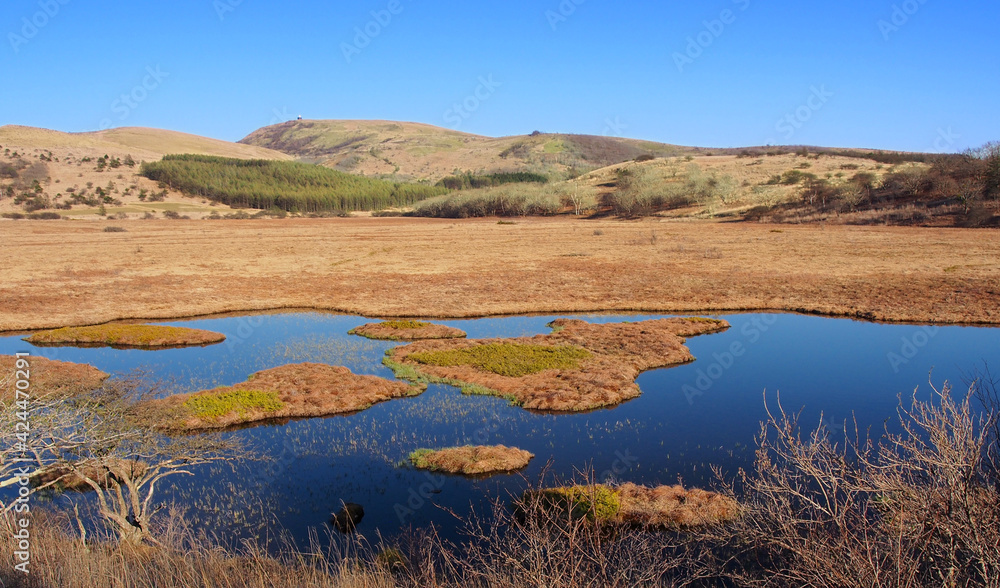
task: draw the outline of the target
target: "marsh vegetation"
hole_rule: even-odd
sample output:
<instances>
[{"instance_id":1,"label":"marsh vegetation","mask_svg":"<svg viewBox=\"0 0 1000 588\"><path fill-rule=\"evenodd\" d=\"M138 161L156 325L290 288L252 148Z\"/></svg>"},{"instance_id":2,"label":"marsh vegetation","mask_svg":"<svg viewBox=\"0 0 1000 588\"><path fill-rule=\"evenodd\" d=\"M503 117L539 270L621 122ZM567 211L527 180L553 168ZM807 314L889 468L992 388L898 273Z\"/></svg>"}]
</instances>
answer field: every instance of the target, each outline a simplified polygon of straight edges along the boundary
<instances>
[{"instance_id":1,"label":"marsh vegetation","mask_svg":"<svg viewBox=\"0 0 1000 588\"><path fill-rule=\"evenodd\" d=\"M476 476L481 475L515 471L526 467L534 455L528 451L502 445L494 446L466 446L437 449L419 449L409 454L409 460L416 468L450 473Z\"/></svg>"},{"instance_id":2,"label":"marsh vegetation","mask_svg":"<svg viewBox=\"0 0 1000 588\"><path fill-rule=\"evenodd\" d=\"M417 382L440 382L459 385L465 393L496 395L528 409L563 411L584 411L617 404L640 394L635 378L644 370L689 362L694 358L684 344L684 337L723 331L730 326L723 320L691 318L687 319L665 319L635 323L591 324L578 320L559 319L551 323L552 333L529 338L437 341L419 342L390 350L383 362L395 371L397 377Z\"/></svg>"},{"instance_id":3,"label":"marsh vegetation","mask_svg":"<svg viewBox=\"0 0 1000 588\"><path fill-rule=\"evenodd\" d=\"M68 327L36 333L24 339L32 344L40 346L50 345L107 346L127 348L144 348L200 346L219 343L225 340L224 335L207 331L180 327L149 325L115 324L107 324L87 327Z\"/></svg>"},{"instance_id":4,"label":"marsh vegetation","mask_svg":"<svg viewBox=\"0 0 1000 588\"><path fill-rule=\"evenodd\" d=\"M463 338L467 336L465 332L455 328L423 321L407 320L392 320L376 323L371 323L352 329L348 334L361 336L371 339L397 341L410 341L434 339L442 339Z\"/></svg>"}]
</instances>

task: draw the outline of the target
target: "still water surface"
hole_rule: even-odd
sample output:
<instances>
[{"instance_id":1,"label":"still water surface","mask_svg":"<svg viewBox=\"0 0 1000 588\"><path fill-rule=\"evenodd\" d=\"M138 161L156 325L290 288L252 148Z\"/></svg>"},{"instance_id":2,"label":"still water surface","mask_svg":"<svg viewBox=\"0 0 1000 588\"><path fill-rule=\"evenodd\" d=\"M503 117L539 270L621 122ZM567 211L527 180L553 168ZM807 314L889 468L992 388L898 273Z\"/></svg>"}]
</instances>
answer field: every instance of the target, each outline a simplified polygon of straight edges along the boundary
<instances>
[{"instance_id":1,"label":"still water surface","mask_svg":"<svg viewBox=\"0 0 1000 588\"><path fill-rule=\"evenodd\" d=\"M802 412L803 423L842 432L845 421L880 430L886 420L895 416L899 395L929 395L929 374L937 386L947 380L963 390L963 379L984 363L1000 366L1000 328L891 325L787 314L710 315L731 322L730 331L688 339L695 363L645 373L637 379L643 395L618 407L581 414L535 414L498 399L466 396L450 386L433 385L420 397L384 402L358 414L269 424L230 432L271 460L200 468L193 477L172 477L159 495L164 502L180 504L194 523L224 539L275 537L281 528L298 541L305 541L311 529L324 529L329 516L343 502L361 503L367 513L358 530L367 536L394 536L407 527L437 525L446 536L455 536L471 507L485 511L489 500L517 492L544 470L564 481L585 470L599 477L645 484L674 484L711 487L714 478L709 466L718 464L728 476L752 464L754 438L765 415L765 396L773 408L779 396L785 409ZM346 334L350 329L370 321L362 317L306 312L159 322L225 333L227 342L209 347L151 351L106 349L36 348L16 337L0 337L0 354L24 351L58 360L89 363L111 374L143 369L187 392L243 382L250 373L290 363L312 361L347 366L356 373L394 377L380 362L386 350L400 343L372 341ZM427 474L404 465L412 450L466 444L506 444L529 450L537 456L522 474L475 479ZM564 315L437 321L466 331L470 338L526 336L549 332L546 323ZM574 315L590 322L638 321L670 315Z\"/></svg>"}]
</instances>

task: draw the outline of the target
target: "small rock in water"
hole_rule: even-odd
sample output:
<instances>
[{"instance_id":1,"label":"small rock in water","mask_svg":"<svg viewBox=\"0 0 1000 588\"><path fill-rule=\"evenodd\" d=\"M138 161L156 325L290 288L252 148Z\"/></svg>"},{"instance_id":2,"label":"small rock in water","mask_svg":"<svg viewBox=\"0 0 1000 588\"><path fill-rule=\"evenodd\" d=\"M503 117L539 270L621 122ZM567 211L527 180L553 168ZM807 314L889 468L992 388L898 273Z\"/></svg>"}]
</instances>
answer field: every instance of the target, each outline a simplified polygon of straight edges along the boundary
<instances>
[{"instance_id":1,"label":"small rock in water","mask_svg":"<svg viewBox=\"0 0 1000 588\"><path fill-rule=\"evenodd\" d=\"M330 523L341 532L346 534L354 532L364 517L364 508L360 505L353 503L345 503L341 509L333 515Z\"/></svg>"}]
</instances>

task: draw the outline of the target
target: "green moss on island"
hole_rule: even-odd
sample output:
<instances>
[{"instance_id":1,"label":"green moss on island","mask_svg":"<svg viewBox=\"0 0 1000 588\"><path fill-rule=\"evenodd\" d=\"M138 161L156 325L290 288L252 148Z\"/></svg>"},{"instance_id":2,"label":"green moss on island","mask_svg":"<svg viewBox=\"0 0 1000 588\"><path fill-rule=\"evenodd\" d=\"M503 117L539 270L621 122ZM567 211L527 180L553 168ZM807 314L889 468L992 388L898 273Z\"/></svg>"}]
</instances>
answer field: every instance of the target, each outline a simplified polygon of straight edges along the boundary
<instances>
[{"instance_id":1,"label":"green moss on island","mask_svg":"<svg viewBox=\"0 0 1000 588\"><path fill-rule=\"evenodd\" d=\"M548 369L577 369L581 361L590 358L592 354L583 348L567 345L551 346L504 342L494 342L461 349L421 352L411 354L408 358L421 364L448 367L467 365L481 370L508 377L520 377L541 372Z\"/></svg>"},{"instance_id":2,"label":"green moss on island","mask_svg":"<svg viewBox=\"0 0 1000 588\"><path fill-rule=\"evenodd\" d=\"M232 414L243 416L252 411L260 411L266 413L272 413L282 410L286 404L280 400L278 392L268 391L233 389L228 389L221 392L208 392L193 396L184 402L184 406L191 411L195 417L203 419L217 419Z\"/></svg>"}]
</instances>

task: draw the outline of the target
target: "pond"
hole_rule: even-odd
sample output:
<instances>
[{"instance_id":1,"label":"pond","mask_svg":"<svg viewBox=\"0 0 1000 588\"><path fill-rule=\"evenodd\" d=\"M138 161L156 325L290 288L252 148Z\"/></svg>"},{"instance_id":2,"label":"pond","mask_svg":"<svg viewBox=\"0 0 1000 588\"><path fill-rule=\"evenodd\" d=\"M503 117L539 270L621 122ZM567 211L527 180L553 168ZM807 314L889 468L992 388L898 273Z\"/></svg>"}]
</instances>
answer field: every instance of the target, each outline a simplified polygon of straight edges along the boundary
<instances>
[{"instance_id":1,"label":"pond","mask_svg":"<svg viewBox=\"0 0 1000 588\"><path fill-rule=\"evenodd\" d=\"M274 538L282 532L303 543L313 528L325 532L330 515L344 502L362 504L367 514L357 530L367 537L394 536L406 529L436 525L445 536L456 537L470 508L486 513L490 501L516 493L543 474L565 481L586 471L601 479L710 488L715 482L710 466L718 465L729 478L751 464L760 421L766 417L765 396L772 409L779 398L786 411L799 412L805 425L843 431L845 422L878 431L895 415L899 396L930 395L929 375L936 386L947 380L964 392L963 380L985 363L1000 365L1000 329L983 327L895 325L789 314L706 315L730 321L731 330L690 338L687 343L697 360L686 365L646 372L637 379L643 395L613 408L578 414L534 414L497 398L462 395L458 388L432 384L422 396L384 402L358 414L266 424L230 432L270 460L197 468L195 476L169 478L158 499L180 506L195 526L234 543L243 537ZM158 322L225 333L227 342L209 347L152 351L33 347L18 336L0 337L0 354L28 351L47 358L91 364L111 374L143 369L186 392L242 382L252 372L307 360L349 367L355 373L394 377L380 362L386 350L401 343L373 341L346 334L370 319L310 311ZM437 475L413 469L404 463L411 450L466 444L504 444L528 450L537 456L522 473L479 479ZM565 316L593 322L638 321L672 315L525 316L437 322L465 330L470 338L523 336L549 332L546 323Z\"/></svg>"}]
</instances>

